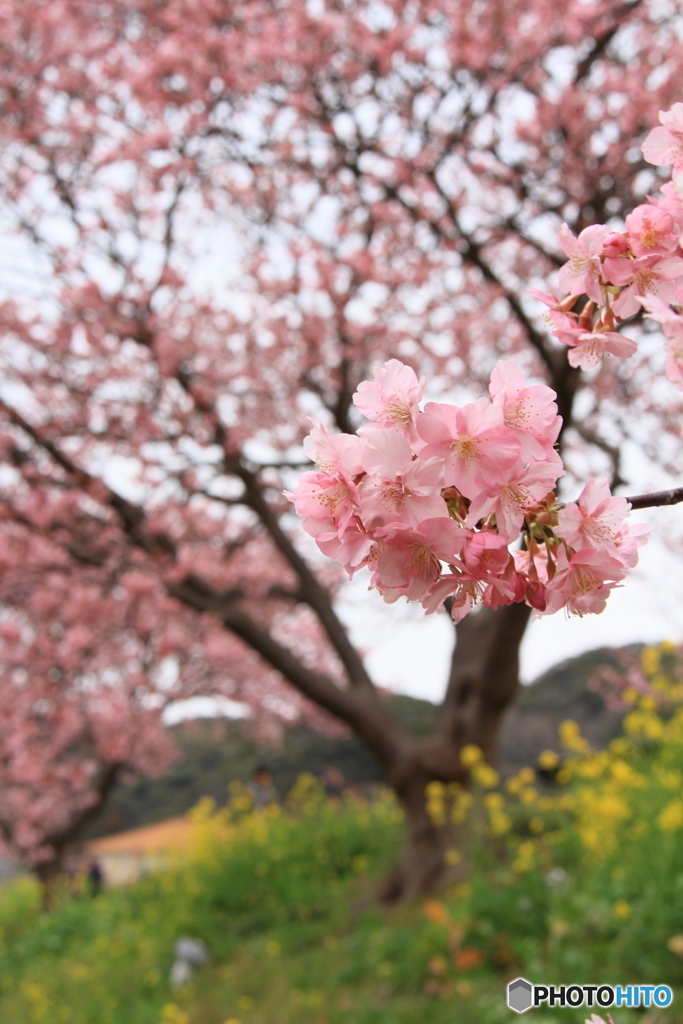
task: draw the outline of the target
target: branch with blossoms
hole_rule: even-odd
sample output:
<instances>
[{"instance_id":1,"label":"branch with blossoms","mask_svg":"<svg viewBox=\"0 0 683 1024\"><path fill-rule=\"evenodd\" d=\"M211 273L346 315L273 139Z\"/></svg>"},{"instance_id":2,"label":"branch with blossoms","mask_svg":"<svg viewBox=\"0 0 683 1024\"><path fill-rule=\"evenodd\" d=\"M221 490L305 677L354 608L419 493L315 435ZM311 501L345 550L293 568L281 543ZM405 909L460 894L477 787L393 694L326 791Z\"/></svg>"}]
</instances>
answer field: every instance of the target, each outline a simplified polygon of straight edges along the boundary
<instances>
[{"instance_id":1,"label":"branch with blossoms","mask_svg":"<svg viewBox=\"0 0 683 1024\"><path fill-rule=\"evenodd\" d=\"M426 381L396 359L375 372L374 382L362 382L352 400L369 421L355 434L332 435L317 421L304 446L320 471L304 473L295 492L286 493L323 554L339 560L351 578L361 567L371 570L371 585L390 603L401 597L420 602L428 614L447 606L456 624L479 602L493 609L523 601L542 616L564 608L576 615L602 612L610 592L637 563L638 549L646 541L649 527L625 524L628 511L683 502L683 487L627 498L612 496L607 481L590 479L576 502L560 503L555 488L565 469L555 446L561 427L554 391L543 385L528 386L514 362L500 361L492 372L488 397L460 407L432 402L420 409ZM560 228L560 242L569 259L558 273L565 298L532 291L548 308L554 335L569 348L569 365L588 371L607 353L628 359L638 349L635 341L618 332L619 325L642 311L662 325L667 341L666 376L683 386L683 105L660 113L661 126L650 132L641 149L650 163L673 166L673 179L662 187L662 195L639 206L626 217L624 233L594 224L575 237L566 224Z\"/></svg>"},{"instance_id":2,"label":"branch with blossoms","mask_svg":"<svg viewBox=\"0 0 683 1024\"><path fill-rule=\"evenodd\" d=\"M489 397L461 406L431 402L420 408L426 381L396 359L376 370L374 381L361 383L352 400L369 421L356 434L332 434L317 421L304 446L319 470L303 474L295 491L286 493L323 554L339 560L351 578L361 567L371 570L371 585L390 603L401 597L420 602L428 615L447 604L456 623L479 601L492 609L522 601L543 615L565 608L575 615L603 611L609 593L637 562L637 549L645 542L649 527L624 523L631 506L625 498L612 496L606 481L589 480L576 502L559 503L555 486L565 470L555 446L561 425L553 390L544 385L528 385L513 361L499 361L491 376Z\"/></svg>"},{"instance_id":3,"label":"branch with blossoms","mask_svg":"<svg viewBox=\"0 0 683 1024\"><path fill-rule=\"evenodd\" d=\"M661 124L650 132L642 146L643 155L648 162L660 166L672 165L672 180L664 184L659 197L648 197L648 202L637 207L625 218L625 231L617 232L602 224L590 225L576 237L565 223L560 230L560 243L569 260L559 271L559 284L566 297L562 298L535 290L530 292L548 307L548 314L555 337L570 348L568 358L571 365L586 370L596 366L606 353L629 359L637 350L637 343L619 332L620 324L642 312L661 325L666 339L665 373L668 380L683 388L683 104L678 102L668 111L659 112Z\"/></svg>"}]
</instances>

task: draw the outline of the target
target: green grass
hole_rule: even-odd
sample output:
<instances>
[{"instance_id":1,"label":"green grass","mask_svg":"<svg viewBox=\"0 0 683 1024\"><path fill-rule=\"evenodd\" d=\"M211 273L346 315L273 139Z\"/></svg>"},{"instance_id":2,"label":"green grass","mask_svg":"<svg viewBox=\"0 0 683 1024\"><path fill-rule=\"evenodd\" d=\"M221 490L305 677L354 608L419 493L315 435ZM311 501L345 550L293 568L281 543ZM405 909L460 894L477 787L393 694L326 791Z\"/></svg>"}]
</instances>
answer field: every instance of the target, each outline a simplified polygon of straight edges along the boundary
<instances>
[{"instance_id":1,"label":"green grass","mask_svg":"<svg viewBox=\"0 0 683 1024\"><path fill-rule=\"evenodd\" d=\"M538 983L669 983L683 995L683 959L669 948L670 937L683 934L683 830L657 827L658 816L672 798L672 781L683 764L683 744L675 738L650 752L639 747L603 759L598 779L591 758L578 762L574 779L563 798L532 797L525 782L518 802L507 800L512 830L474 848L469 880L435 899L392 908L381 907L373 898L378 879L387 871L402 843L403 823L392 797L380 794L374 802L329 803L310 783L302 785L292 807L270 815L245 813L238 793L231 814L199 808L195 849L186 861L124 889L108 891L95 899L65 894L56 910L43 914L35 882L25 878L0 888L0 1021L4 1024L406 1024L496 1024L513 1019L504 999L506 981L521 974ZM213 957L187 988L170 992L168 981L175 940L183 934L203 939ZM633 814L598 833L605 857L585 848L581 835L592 835L585 793L604 811L615 795L632 804ZM587 1010L534 1010L533 1023L585 1020ZM673 1024L683 1018L674 1007L646 1016L650 1024ZM615 1024L631 1024L643 1014L618 1009ZM615 771L614 764L630 759L639 775ZM532 823L543 813L549 826L534 837Z\"/></svg>"}]
</instances>

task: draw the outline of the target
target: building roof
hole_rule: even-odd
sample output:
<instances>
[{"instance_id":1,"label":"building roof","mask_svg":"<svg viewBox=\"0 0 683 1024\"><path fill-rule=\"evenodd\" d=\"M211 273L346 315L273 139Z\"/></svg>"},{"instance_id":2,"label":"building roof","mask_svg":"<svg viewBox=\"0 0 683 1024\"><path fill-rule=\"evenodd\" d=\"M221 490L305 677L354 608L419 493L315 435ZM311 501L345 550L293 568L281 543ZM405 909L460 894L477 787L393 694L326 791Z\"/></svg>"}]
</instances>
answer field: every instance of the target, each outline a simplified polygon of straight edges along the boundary
<instances>
[{"instance_id":1,"label":"building roof","mask_svg":"<svg viewBox=\"0 0 683 1024\"><path fill-rule=\"evenodd\" d=\"M84 844L85 853L95 856L101 856L111 854L140 854L161 853L169 851L187 849L191 841L194 824L188 816L170 818L158 823L92 840Z\"/></svg>"}]
</instances>

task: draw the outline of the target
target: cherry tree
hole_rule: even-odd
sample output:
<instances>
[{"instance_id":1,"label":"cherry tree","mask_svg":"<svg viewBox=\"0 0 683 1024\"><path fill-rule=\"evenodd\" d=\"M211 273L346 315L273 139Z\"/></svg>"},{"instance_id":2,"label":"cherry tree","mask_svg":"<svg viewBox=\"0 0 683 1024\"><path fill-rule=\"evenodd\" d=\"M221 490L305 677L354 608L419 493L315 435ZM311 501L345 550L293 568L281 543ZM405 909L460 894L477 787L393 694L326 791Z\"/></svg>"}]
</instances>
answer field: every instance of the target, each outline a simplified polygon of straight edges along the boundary
<instances>
[{"instance_id":1,"label":"cherry tree","mask_svg":"<svg viewBox=\"0 0 683 1024\"><path fill-rule=\"evenodd\" d=\"M159 579L117 545L116 538L101 522L97 538L91 531L96 522L81 523L82 533L72 531L77 510L70 492L41 504L23 505L22 514L6 508L0 542L3 584L0 608L0 675L3 697L0 707L0 844L3 850L34 871L44 884L47 902L68 854L117 781L129 770L154 775L167 767L177 753L161 718L164 708L175 699L207 690L227 693L241 674L254 672L254 659L246 656L208 620L200 622L166 595Z\"/></svg>"},{"instance_id":2,"label":"cherry tree","mask_svg":"<svg viewBox=\"0 0 683 1024\"><path fill-rule=\"evenodd\" d=\"M639 310L649 301L638 281L676 278L674 212L659 201L662 252L647 243L643 209L667 175L648 159L675 144L658 133L644 159L639 144L678 99L682 24L676 4L649 0L552 3L534 0L521 12L493 0L398 0L187 2L8 0L1 12L2 212L11 263L2 311L2 511L7 542L0 593L8 623L1 661L15 674L18 649L37 685L62 609L71 684L54 673L52 701L84 701L91 677L107 695L138 685L129 750L169 651L155 633L172 634L177 692L227 692L269 715L316 714L349 726L377 757L407 814L409 842L385 889L387 899L423 890L439 880L453 836L426 813L425 788L431 780L467 782L461 748L475 743L493 764L499 723L518 690L518 650L532 611L561 606L567 594L511 562L506 543L537 506L534 529L560 524L558 578L568 571L600 503L609 510L613 564L600 566L606 592L625 569L624 502L596 481L566 513L542 503L563 470L561 503L577 498L588 478L604 478L627 493L680 474L680 395L664 378L663 345ZM372 475L424 489L403 526L420 529L437 562L453 557L454 575L498 565L496 597L456 622L451 670L433 736L415 739L394 718L342 622L335 599L345 577L337 562L320 557L310 533L324 546L323 529L302 532L284 490L297 495L308 452L328 475L343 463L350 506L334 488L313 488L306 498L354 523L357 487L378 531L393 526ZM505 428L506 455L478 473L438 478L449 445L486 428L502 431L507 397L524 386L536 392L537 431ZM460 413L389 408L375 371L410 375L410 390L425 376L435 408L458 401ZM426 596L407 574L406 531L394 530L394 555L378 564L380 589ZM445 487L450 511L471 535L458 551L424 525L442 517ZM437 596L465 612L484 588L443 588ZM339 561L358 568L365 539L350 537ZM627 453L637 448L648 479L628 479ZM671 294L659 293L669 313L649 308L671 333ZM402 438L382 447L385 413ZM530 500L515 505L521 464ZM569 601L576 613L598 611L600 603ZM670 346L666 373L674 379L678 357ZM678 139L675 112L660 128ZM311 417L322 424L304 452ZM546 294L548 322L531 288ZM139 631L138 614L161 625ZM43 544L58 568L45 571ZM619 308L599 305L617 292ZM641 506L676 499L641 498Z\"/></svg>"}]
</instances>

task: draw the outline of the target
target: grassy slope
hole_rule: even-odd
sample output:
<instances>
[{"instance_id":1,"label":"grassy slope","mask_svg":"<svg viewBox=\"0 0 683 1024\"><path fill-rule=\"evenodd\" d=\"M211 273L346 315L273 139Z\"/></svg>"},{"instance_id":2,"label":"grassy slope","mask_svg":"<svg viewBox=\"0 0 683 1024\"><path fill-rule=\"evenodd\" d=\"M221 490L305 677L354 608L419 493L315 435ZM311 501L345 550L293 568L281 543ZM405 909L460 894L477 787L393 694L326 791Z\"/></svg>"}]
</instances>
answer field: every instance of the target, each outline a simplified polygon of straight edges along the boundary
<instances>
[{"instance_id":1,"label":"grassy slope","mask_svg":"<svg viewBox=\"0 0 683 1024\"><path fill-rule=\"evenodd\" d=\"M511 1019L504 1002L505 981L522 973L534 981L683 982L683 962L666 948L667 937L683 928L683 856L676 836L670 850L639 845L637 876L615 875L611 868L578 868L572 877L571 849L562 855L571 872L562 883L549 885L547 868L514 874L496 861L475 864L468 886L453 887L443 898L393 909L381 908L371 899L376 879L386 869L401 840L402 822L391 798L333 805L308 791L293 814L247 816L231 823L199 814L193 860L124 890L108 892L93 901L84 896L67 899L50 915L40 914L35 886L25 879L0 890L0 1021L11 1024L382 1024L494 1024ZM213 957L187 988L171 993L167 983L174 941L182 934L204 939ZM535 1011L534 1024L560 1020L583 1021L586 1011ZM628 920L618 920L611 911L618 896L627 896L633 909ZM671 1024L681 1017L671 1010L657 1016L657 1024ZM617 1024L636 1020L634 1012L620 1011Z\"/></svg>"}]
</instances>

